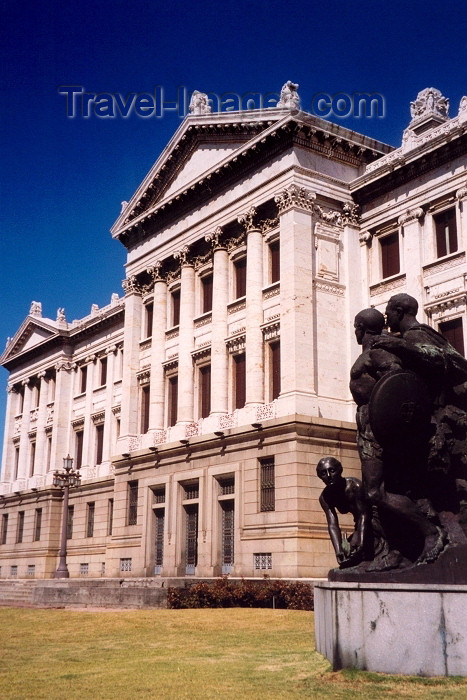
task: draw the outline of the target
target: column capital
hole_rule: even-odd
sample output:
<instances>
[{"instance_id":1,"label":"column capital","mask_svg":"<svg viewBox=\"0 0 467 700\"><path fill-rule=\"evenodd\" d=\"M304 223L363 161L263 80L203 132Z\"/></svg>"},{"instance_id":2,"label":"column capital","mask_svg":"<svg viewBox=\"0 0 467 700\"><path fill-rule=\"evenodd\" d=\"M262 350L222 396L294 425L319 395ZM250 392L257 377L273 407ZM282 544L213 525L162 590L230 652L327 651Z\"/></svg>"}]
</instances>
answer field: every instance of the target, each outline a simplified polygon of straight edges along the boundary
<instances>
[{"instance_id":1,"label":"column capital","mask_svg":"<svg viewBox=\"0 0 467 700\"><path fill-rule=\"evenodd\" d=\"M213 232L209 233L205 237L205 241L211 244L212 251L220 249L225 250L227 247L227 243L223 241L221 243L221 236L223 232L222 228L219 225Z\"/></svg>"},{"instance_id":2,"label":"column capital","mask_svg":"<svg viewBox=\"0 0 467 700\"><path fill-rule=\"evenodd\" d=\"M129 296L131 294L135 294L142 295L142 287L138 281L136 275L133 275L122 281L122 286L125 292L125 296Z\"/></svg>"},{"instance_id":3,"label":"column capital","mask_svg":"<svg viewBox=\"0 0 467 700\"><path fill-rule=\"evenodd\" d=\"M310 191L303 187L299 187L295 185L291 185L285 189L274 197L274 200L278 207L280 215L292 208L298 208L309 212L313 211L313 206L316 195Z\"/></svg>"},{"instance_id":4,"label":"column capital","mask_svg":"<svg viewBox=\"0 0 467 700\"><path fill-rule=\"evenodd\" d=\"M188 245L182 247L179 251L175 252L173 257L180 262L180 267L191 267L194 265L194 261L193 261L188 258L190 250Z\"/></svg>"},{"instance_id":5,"label":"column capital","mask_svg":"<svg viewBox=\"0 0 467 700\"><path fill-rule=\"evenodd\" d=\"M251 206L249 210L244 214L238 217L237 220L244 229L247 234L253 231L260 231L261 229L259 223L257 223L257 211L255 206Z\"/></svg>"}]
</instances>

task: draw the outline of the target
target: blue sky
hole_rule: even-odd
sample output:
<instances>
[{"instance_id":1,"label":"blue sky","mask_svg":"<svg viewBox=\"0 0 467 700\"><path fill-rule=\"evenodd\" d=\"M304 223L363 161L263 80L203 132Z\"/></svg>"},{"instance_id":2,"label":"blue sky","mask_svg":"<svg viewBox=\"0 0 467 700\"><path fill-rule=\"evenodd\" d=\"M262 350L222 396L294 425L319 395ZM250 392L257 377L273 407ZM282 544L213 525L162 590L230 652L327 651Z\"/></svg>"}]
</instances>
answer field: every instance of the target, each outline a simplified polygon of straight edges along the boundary
<instances>
[{"instance_id":1,"label":"blue sky","mask_svg":"<svg viewBox=\"0 0 467 700\"><path fill-rule=\"evenodd\" d=\"M162 86L166 100L175 100L178 86L217 93L278 92L287 78L299 83L303 109L310 109L315 94L376 92L385 97L385 117L333 119L347 127L397 146L410 119L409 104L424 87L434 86L451 100L451 117L456 114L461 96L467 93L467 15L464 0L436 3L425 0L356 0L298 1L260 0L168 2L137 0L44 0L40 2L3 0L1 28L2 68L0 98L1 175L0 248L0 343L2 350L7 336L13 336L29 311L31 300L42 301L44 316L55 318L58 307L65 307L68 321L88 315L92 304L107 305L113 292L121 293L125 248L110 237L109 229L119 214L121 201L129 199L181 121L176 113L166 112L162 118L142 118L133 113L127 118L67 117L65 96L58 93L58 86L76 85L91 93L154 93L155 86ZM7 372L0 368L0 441L2 437Z\"/></svg>"}]
</instances>

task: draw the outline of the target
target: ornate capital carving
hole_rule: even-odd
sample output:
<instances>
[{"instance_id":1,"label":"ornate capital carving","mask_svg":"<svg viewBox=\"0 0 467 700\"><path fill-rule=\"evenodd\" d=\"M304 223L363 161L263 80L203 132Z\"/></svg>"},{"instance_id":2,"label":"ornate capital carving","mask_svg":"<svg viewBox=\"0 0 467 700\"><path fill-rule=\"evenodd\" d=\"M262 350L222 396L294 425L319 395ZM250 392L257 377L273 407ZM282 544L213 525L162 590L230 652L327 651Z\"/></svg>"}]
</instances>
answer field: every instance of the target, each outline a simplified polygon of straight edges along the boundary
<instances>
[{"instance_id":1,"label":"ornate capital carving","mask_svg":"<svg viewBox=\"0 0 467 700\"><path fill-rule=\"evenodd\" d=\"M214 231L210 233L205 236L205 242L210 243L213 251L220 249L226 249L227 245L226 243L220 241L222 233L222 229L219 225Z\"/></svg>"},{"instance_id":2,"label":"ornate capital carving","mask_svg":"<svg viewBox=\"0 0 467 700\"><path fill-rule=\"evenodd\" d=\"M403 214L398 218L398 224L403 225L409 222L414 220L423 218L425 214L424 210L420 207L413 209L409 209Z\"/></svg>"},{"instance_id":3,"label":"ornate capital carving","mask_svg":"<svg viewBox=\"0 0 467 700\"><path fill-rule=\"evenodd\" d=\"M253 205L246 213L238 217L237 221L242 225L246 233L248 233L254 230L260 230L260 227L258 223L256 223L257 217L257 210Z\"/></svg>"},{"instance_id":4,"label":"ornate capital carving","mask_svg":"<svg viewBox=\"0 0 467 700\"><path fill-rule=\"evenodd\" d=\"M192 266L194 262L188 259L189 251L189 246L183 246L180 250L174 253L174 258L180 262L181 267L186 266Z\"/></svg>"},{"instance_id":5,"label":"ornate capital carving","mask_svg":"<svg viewBox=\"0 0 467 700\"><path fill-rule=\"evenodd\" d=\"M165 281L161 275L162 261L157 260L154 265L147 268L146 272L151 278L153 283L161 281Z\"/></svg>"},{"instance_id":6,"label":"ornate capital carving","mask_svg":"<svg viewBox=\"0 0 467 700\"><path fill-rule=\"evenodd\" d=\"M303 209L307 211L312 211L314 202L316 195L303 187L298 187L295 185L291 185L282 192L274 197L274 199L278 207L280 214L293 207Z\"/></svg>"},{"instance_id":7,"label":"ornate capital carving","mask_svg":"<svg viewBox=\"0 0 467 700\"><path fill-rule=\"evenodd\" d=\"M126 295L135 294L142 295L142 289L135 275L134 275L122 281L122 286Z\"/></svg>"}]
</instances>

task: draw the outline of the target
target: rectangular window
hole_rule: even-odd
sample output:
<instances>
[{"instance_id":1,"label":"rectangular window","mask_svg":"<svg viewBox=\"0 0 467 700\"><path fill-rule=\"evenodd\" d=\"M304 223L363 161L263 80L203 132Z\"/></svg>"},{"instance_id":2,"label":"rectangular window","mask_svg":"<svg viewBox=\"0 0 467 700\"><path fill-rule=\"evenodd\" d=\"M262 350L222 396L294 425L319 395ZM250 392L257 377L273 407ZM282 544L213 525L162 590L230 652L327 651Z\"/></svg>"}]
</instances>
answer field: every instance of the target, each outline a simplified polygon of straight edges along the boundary
<instances>
[{"instance_id":1,"label":"rectangular window","mask_svg":"<svg viewBox=\"0 0 467 700\"><path fill-rule=\"evenodd\" d=\"M180 290L176 290L171 294L172 300L172 326L178 326L180 322Z\"/></svg>"},{"instance_id":2,"label":"rectangular window","mask_svg":"<svg viewBox=\"0 0 467 700\"><path fill-rule=\"evenodd\" d=\"M21 511L19 513L18 511L17 531L16 543L22 543L23 540L24 524L25 511Z\"/></svg>"},{"instance_id":3,"label":"rectangular window","mask_svg":"<svg viewBox=\"0 0 467 700\"><path fill-rule=\"evenodd\" d=\"M32 477L34 474L35 465L36 449L36 442L34 441L30 443L30 460L29 473L29 477Z\"/></svg>"},{"instance_id":4,"label":"rectangular window","mask_svg":"<svg viewBox=\"0 0 467 700\"><path fill-rule=\"evenodd\" d=\"M19 460L20 448L16 446L15 450L14 459L14 480L16 481L18 477L19 464Z\"/></svg>"},{"instance_id":5,"label":"rectangular window","mask_svg":"<svg viewBox=\"0 0 467 700\"><path fill-rule=\"evenodd\" d=\"M207 275L201 279L202 289L202 313L206 313L212 310L213 294L213 275Z\"/></svg>"},{"instance_id":6,"label":"rectangular window","mask_svg":"<svg viewBox=\"0 0 467 700\"><path fill-rule=\"evenodd\" d=\"M104 357L100 359L100 386L105 386L107 382L107 357Z\"/></svg>"},{"instance_id":7,"label":"rectangular window","mask_svg":"<svg viewBox=\"0 0 467 700\"><path fill-rule=\"evenodd\" d=\"M128 500L127 525L137 525L137 517L138 495L138 481L132 481L128 483Z\"/></svg>"},{"instance_id":8,"label":"rectangular window","mask_svg":"<svg viewBox=\"0 0 467 700\"><path fill-rule=\"evenodd\" d=\"M396 232L380 238L382 272L382 277L385 278L392 276L400 272L399 238L398 232Z\"/></svg>"},{"instance_id":9,"label":"rectangular window","mask_svg":"<svg viewBox=\"0 0 467 700\"><path fill-rule=\"evenodd\" d=\"M148 384L141 387L141 433L146 434L149 429L149 423L150 401L150 388L149 384Z\"/></svg>"},{"instance_id":10,"label":"rectangular window","mask_svg":"<svg viewBox=\"0 0 467 700\"><path fill-rule=\"evenodd\" d=\"M72 539L73 533L74 506L69 504L67 514L67 539Z\"/></svg>"},{"instance_id":11,"label":"rectangular window","mask_svg":"<svg viewBox=\"0 0 467 700\"><path fill-rule=\"evenodd\" d=\"M80 430L75 433L75 459L76 469L81 468L82 464L83 453L83 449L84 431Z\"/></svg>"},{"instance_id":12,"label":"rectangular window","mask_svg":"<svg viewBox=\"0 0 467 700\"><path fill-rule=\"evenodd\" d=\"M9 515L7 514L3 514L2 517L2 521L1 540L1 544L5 546L7 539L8 525L8 521Z\"/></svg>"},{"instance_id":13,"label":"rectangular window","mask_svg":"<svg viewBox=\"0 0 467 700\"><path fill-rule=\"evenodd\" d=\"M246 295L246 268L247 262L246 257L234 262L235 282L235 293L237 299Z\"/></svg>"},{"instance_id":14,"label":"rectangular window","mask_svg":"<svg viewBox=\"0 0 467 700\"><path fill-rule=\"evenodd\" d=\"M200 387L200 414L202 418L208 417L211 409L211 365L206 365L201 367L199 371Z\"/></svg>"},{"instance_id":15,"label":"rectangular window","mask_svg":"<svg viewBox=\"0 0 467 700\"><path fill-rule=\"evenodd\" d=\"M153 311L154 307L152 303L145 304L145 338L149 338L152 337L153 315Z\"/></svg>"},{"instance_id":16,"label":"rectangular window","mask_svg":"<svg viewBox=\"0 0 467 700\"><path fill-rule=\"evenodd\" d=\"M279 241L275 241L269 245L270 257L270 282L273 283L280 281L280 246Z\"/></svg>"},{"instance_id":17,"label":"rectangular window","mask_svg":"<svg viewBox=\"0 0 467 700\"><path fill-rule=\"evenodd\" d=\"M462 318L457 318L452 320L440 323L439 326L439 331L460 354L464 355L465 351L464 344Z\"/></svg>"},{"instance_id":18,"label":"rectangular window","mask_svg":"<svg viewBox=\"0 0 467 700\"><path fill-rule=\"evenodd\" d=\"M108 528L107 532L109 536L112 535L113 527L113 517L114 503L114 499L112 498L108 500Z\"/></svg>"},{"instance_id":19,"label":"rectangular window","mask_svg":"<svg viewBox=\"0 0 467 700\"><path fill-rule=\"evenodd\" d=\"M42 508L39 508L35 510L34 533L34 541L40 541L41 537L42 512Z\"/></svg>"},{"instance_id":20,"label":"rectangular window","mask_svg":"<svg viewBox=\"0 0 467 700\"><path fill-rule=\"evenodd\" d=\"M281 377L280 354L280 341L276 341L270 344L270 362L271 384L271 396L272 400L277 399L279 396L281 388Z\"/></svg>"},{"instance_id":21,"label":"rectangular window","mask_svg":"<svg viewBox=\"0 0 467 700\"><path fill-rule=\"evenodd\" d=\"M435 227L436 238L437 256L440 257L456 252L458 248L457 236L456 215L455 208L452 208L433 216Z\"/></svg>"},{"instance_id":22,"label":"rectangular window","mask_svg":"<svg viewBox=\"0 0 467 700\"><path fill-rule=\"evenodd\" d=\"M103 459L103 453L104 431L104 424L96 425L96 464L101 464Z\"/></svg>"},{"instance_id":23,"label":"rectangular window","mask_svg":"<svg viewBox=\"0 0 467 700\"><path fill-rule=\"evenodd\" d=\"M80 368L80 393L82 394L86 392L87 382L87 372L88 368L86 364Z\"/></svg>"},{"instance_id":24,"label":"rectangular window","mask_svg":"<svg viewBox=\"0 0 467 700\"><path fill-rule=\"evenodd\" d=\"M245 353L234 355L233 359L234 361L234 404L236 409L242 408L245 404L246 400L246 360Z\"/></svg>"},{"instance_id":25,"label":"rectangular window","mask_svg":"<svg viewBox=\"0 0 467 700\"><path fill-rule=\"evenodd\" d=\"M275 464L274 457L259 460L260 472L260 510L263 512L275 510Z\"/></svg>"},{"instance_id":26,"label":"rectangular window","mask_svg":"<svg viewBox=\"0 0 467 700\"><path fill-rule=\"evenodd\" d=\"M86 529L86 537L93 537L94 533L95 506L95 502L87 502Z\"/></svg>"},{"instance_id":27,"label":"rectangular window","mask_svg":"<svg viewBox=\"0 0 467 700\"><path fill-rule=\"evenodd\" d=\"M168 387L168 426L172 426L176 424L177 420L178 406L178 377L179 376L175 375L169 378Z\"/></svg>"}]
</instances>

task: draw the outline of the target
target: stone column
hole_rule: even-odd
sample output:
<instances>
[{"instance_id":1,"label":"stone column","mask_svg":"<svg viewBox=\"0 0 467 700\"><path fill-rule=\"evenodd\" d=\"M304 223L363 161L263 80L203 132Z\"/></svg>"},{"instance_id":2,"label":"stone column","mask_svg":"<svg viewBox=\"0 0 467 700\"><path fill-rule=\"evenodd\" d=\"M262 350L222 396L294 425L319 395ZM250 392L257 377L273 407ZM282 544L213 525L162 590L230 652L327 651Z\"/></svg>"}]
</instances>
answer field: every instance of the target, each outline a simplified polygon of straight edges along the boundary
<instances>
[{"instance_id":1,"label":"stone column","mask_svg":"<svg viewBox=\"0 0 467 700\"><path fill-rule=\"evenodd\" d=\"M17 391L13 385L8 384L7 389L6 420L5 421L3 447L1 478L2 483L12 482L14 475L13 473L15 460L15 447L12 440L15 432L15 421L18 396Z\"/></svg>"},{"instance_id":2,"label":"stone column","mask_svg":"<svg viewBox=\"0 0 467 700\"><path fill-rule=\"evenodd\" d=\"M247 236L246 302L246 374L247 378L246 389L246 406L256 405L264 403L264 357L263 336L261 328L263 321L262 289L263 285L263 237L261 231L255 222L256 216L256 209L252 206L249 211L238 219L245 229Z\"/></svg>"},{"instance_id":3,"label":"stone column","mask_svg":"<svg viewBox=\"0 0 467 700\"><path fill-rule=\"evenodd\" d=\"M159 261L146 271L152 276L154 284L152 336L151 347L150 405L149 424L149 431L163 430L164 424L164 398L165 380L163 362L165 358L165 337L167 322L167 288L166 281L160 276L160 270L162 263Z\"/></svg>"},{"instance_id":4,"label":"stone column","mask_svg":"<svg viewBox=\"0 0 467 700\"><path fill-rule=\"evenodd\" d=\"M121 446L124 451L128 450L128 438L137 436L138 430L138 406L139 396L137 374L139 367L139 346L141 338L142 306L141 288L135 276L124 281L125 301L124 345L123 354L122 391L121 430L119 442L123 442Z\"/></svg>"},{"instance_id":5,"label":"stone column","mask_svg":"<svg viewBox=\"0 0 467 700\"><path fill-rule=\"evenodd\" d=\"M418 271L422 269L423 262L422 255L422 239L421 222L423 221L424 213L423 209L419 207L408 211L399 217L398 222L401 231L400 242L400 254L401 272L405 271L406 275L406 293L417 299L421 298L422 290Z\"/></svg>"},{"instance_id":6,"label":"stone column","mask_svg":"<svg viewBox=\"0 0 467 700\"><path fill-rule=\"evenodd\" d=\"M211 357L211 413L217 415L228 413L228 356L225 343L227 332L228 279L229 265L229 259L226 247L220 240L222 230L219 226L213 233L206 236L206 241L211 243L213 252L213 289Z\"/></svg>"},{"instance_id":7,"label":"stone column","mask_svg":"<svg viewBox=\"0 0 467 700\"><path fill-rule=\"evenodd\" d=\"M179 363L178 386L178 414L177 423L189 423L194 421L194 383L193 362L191 352L193 348L194 336L195 284L195 274L193 262L188 259L188 248L186 245L175 257L180 258L181 268L181 286L180 309L179 340Z\"/></svg>"},{"instance_id":8,"label":"stone column","mask_svg":"<svg viewBox=\"0 0 467 700\"><path fill-rule=\"evenodd\" d=\"M316 386L315 347L313 277L313 263L312 232L314 195L305 189L293 185L275 197L279 209L280 223L280 296L281 376L281 393L278 401L281 412L289 414L298 413L315 416L317 411Z\"/></svg>"},{"instance_id":9,"label":"stone column","mask_svg":"<svg viewBox=\"0 0 467 700\"><path fill-rule=\"evenodd\" d=\"M47 437L45 431L47 420L48 388L48 383L45 371L41 371L38 376L40 383L40 390L38 411L37 420L36 449L35 470L35 474L40 475L45 475L47 470Z\"/></svg>"}]
</instances>

